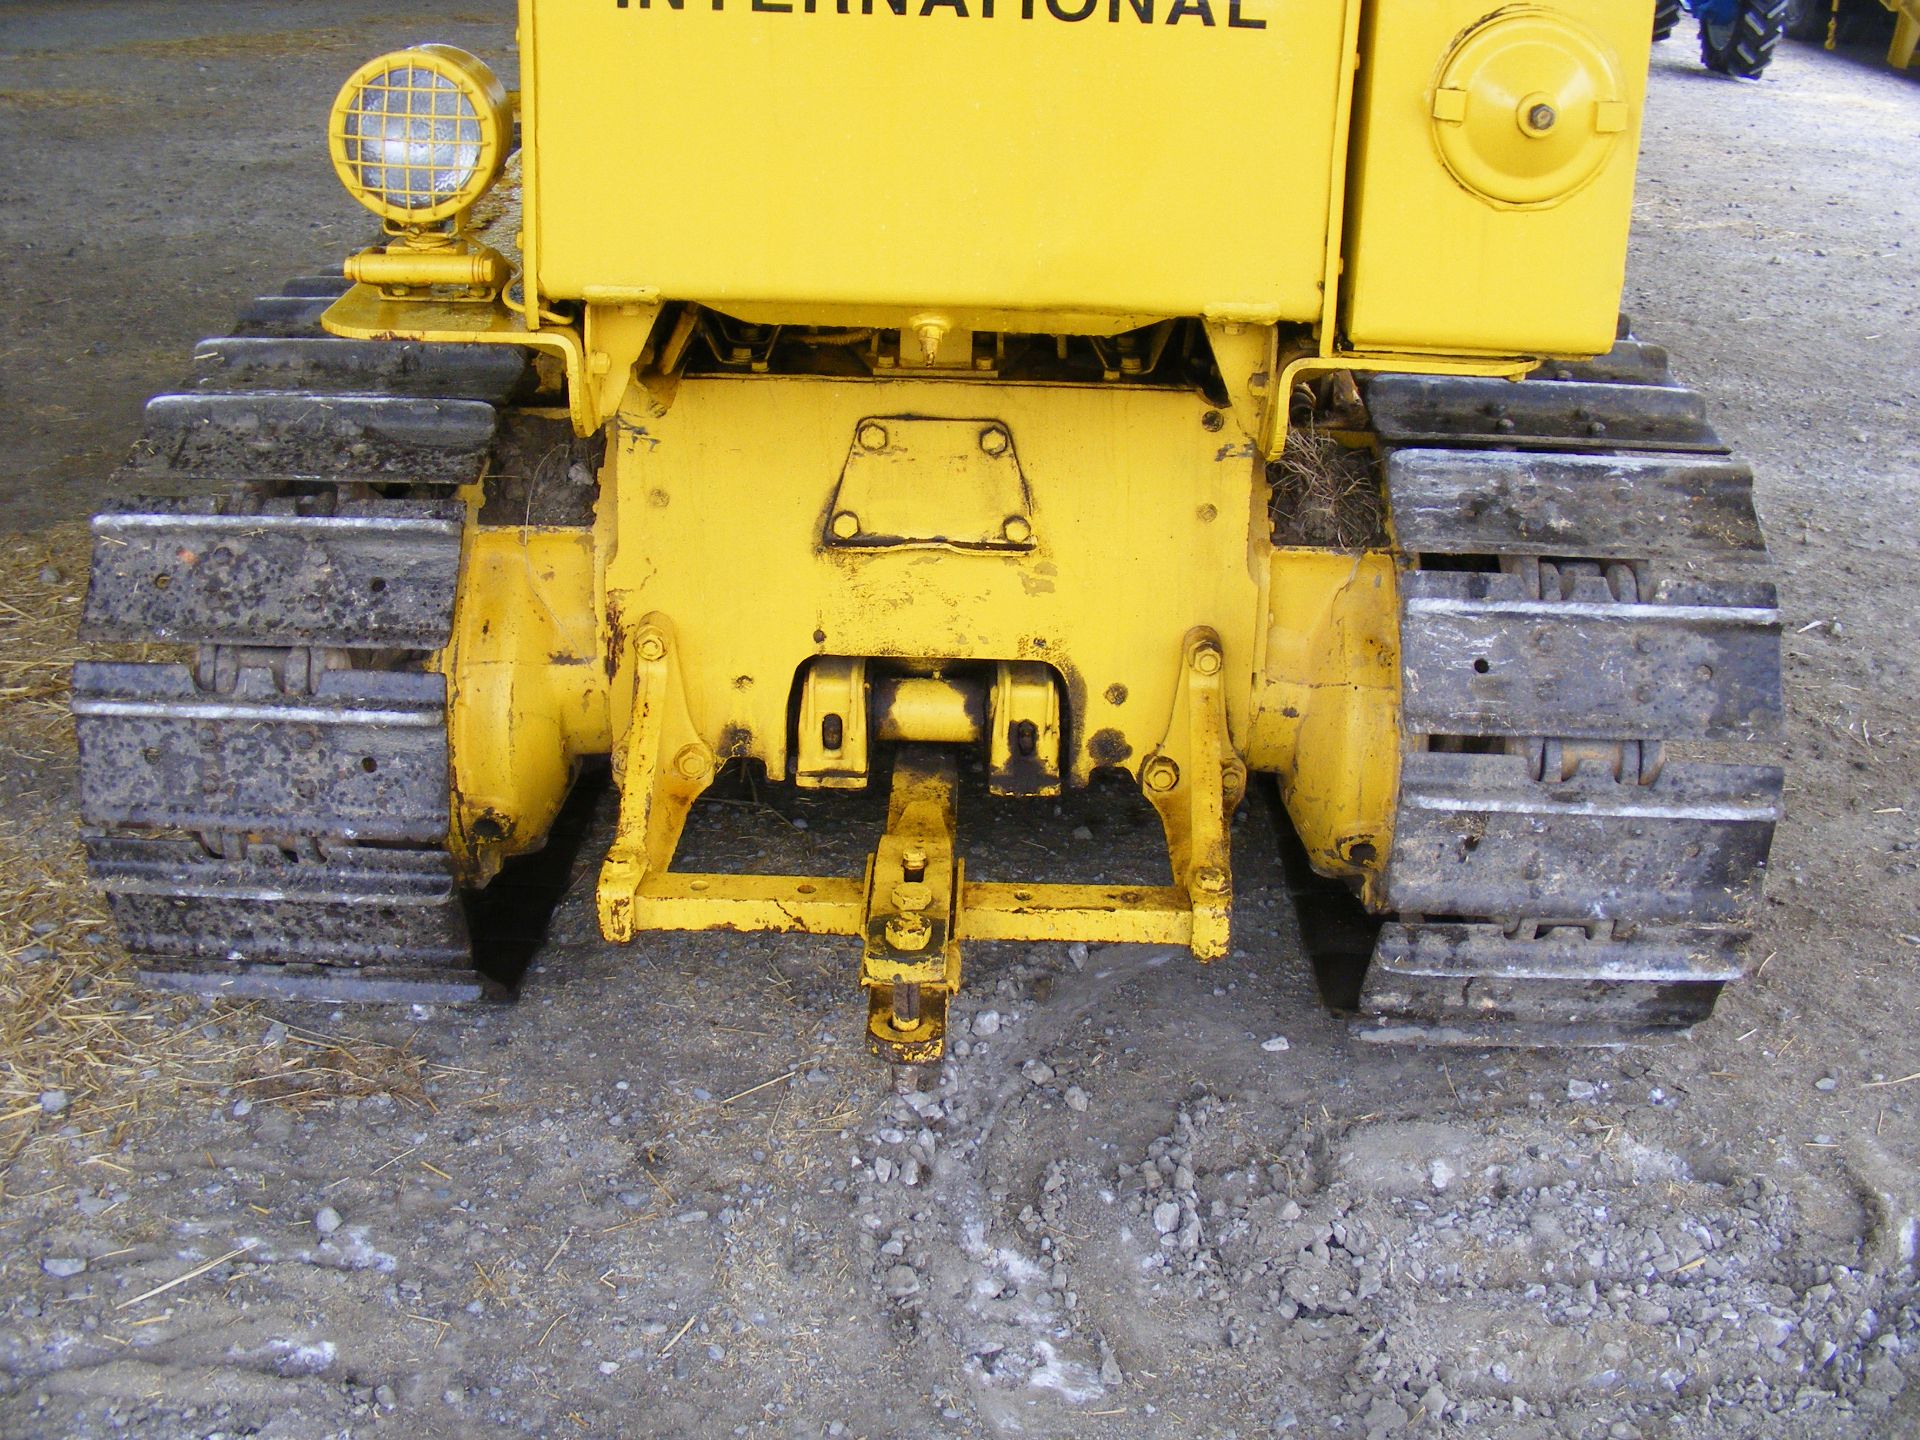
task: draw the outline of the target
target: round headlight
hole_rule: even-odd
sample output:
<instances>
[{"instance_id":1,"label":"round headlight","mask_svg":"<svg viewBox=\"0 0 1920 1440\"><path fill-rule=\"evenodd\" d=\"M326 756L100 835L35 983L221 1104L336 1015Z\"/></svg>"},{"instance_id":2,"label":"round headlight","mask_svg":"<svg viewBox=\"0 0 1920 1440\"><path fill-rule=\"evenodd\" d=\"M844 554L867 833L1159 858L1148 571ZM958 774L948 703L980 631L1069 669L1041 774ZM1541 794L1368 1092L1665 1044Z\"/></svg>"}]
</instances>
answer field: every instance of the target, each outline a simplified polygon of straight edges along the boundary
<instances>
[{"instance_id":1,"label":"round headlight","mask_svg":"<svg viewBox=\"0 0 1920 1440\"><path fill-rule=\"evenodd\" d=\"M403 226L442 221L470 207L499 178L511 132L511 112L506 92L485 62L454 46L432 44L386 54L360 67L346 83L334 102L328 129L334 166L350 195L385 220Z\"/></svg>"}]
</instances>

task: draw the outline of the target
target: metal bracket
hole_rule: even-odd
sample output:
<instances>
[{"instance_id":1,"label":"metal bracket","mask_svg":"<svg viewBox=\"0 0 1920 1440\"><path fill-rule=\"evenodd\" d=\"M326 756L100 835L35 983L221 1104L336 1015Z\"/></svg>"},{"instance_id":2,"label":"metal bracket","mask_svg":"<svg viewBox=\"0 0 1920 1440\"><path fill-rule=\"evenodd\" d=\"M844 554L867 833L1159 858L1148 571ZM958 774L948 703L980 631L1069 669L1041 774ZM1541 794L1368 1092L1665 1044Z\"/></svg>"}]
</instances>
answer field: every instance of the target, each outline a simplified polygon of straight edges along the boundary
<instances>
[{"instance_id":1,"label":"metal bracket","mask_svg":"<svg viewBox=\"0 0 1920 1440\"><path fill-rule=\"evenodd\" d=\"M1031 495L1008 426L990 417L957 420L890 415L866 417L857 424L831 505L823 518L822 549L828 552L930 547L1022 553L1035 548Z\"/></svg>"},{"instance_id":2,"label":"metal bracket","mask_svg":"<svg viewBox=\"0 0 1920 1440\"><path fill-rule=\"evenodd\" d=\"M1269 431L1268 410L1274 403L1271 382L1277 369L1278 331L1275 325L1209 315L1206 321L1206 332L1235 420L1246 438L1258 445L1264 444ZM1278 404L1282 412L1285 407L1284 392Z\"/></svg>"},{"instance_id":3,"label":"metal bracket","mask_svg":"<svg viewBox=\"0 0 1920 1440\"><path fill-rule=\"evenodd\" d=\"M1199 626L1187 634L1183 646L1182 677L1165 740L1144 758L1139 772L1143 790L1160 815L1167 839L1175 887L1186 895L1192 914L1190 948L1196 959L1209 962L1228 953L1232 888L1228 819L1243 797L1247 779L1246 766L1233 751L1228 731L1221 676L1225 663L1217 633Z\"/></svg>"},{"instance_id":4,"label":"metal bracket","mask_svg":"<svg viewBox=\"0 0 1920 1440\"><path fill-rule=\"evenodd\" d=\"M797 728L795 783L802 788L858 789L866 786L869 761L866 662L863 658L818 657L808 665L801 689Z\"/></svg>"},{"instance_id":5,"label":"metal bracket","mask_svg":"<svg viewBox=\"0 0 1920 1440\"><path fill-rule=\"evenodd\" d=\"M996 796L1060 794L1061 785L1061 726L1059 693L1050 667L1036 662L1002 662L996 669L989 710L989 789Z\"/></svg>"},{"instance_id":6,"label":"metal bracket","mask_svg":"<svg viewBox=\"0 0 1920 1440\"><path fill-rule=\"evenodd\" d=\"M957 901L963 886L962 866L954 857L957 767L951 751L922 745L904 745L898 750L892 782L887 830L868 864L861 929L863 944L860 981L869 998L869 1043L876 1053L897 1063L937 1062L943 1052L948 1003L960 984L960 956L956 922Z\"/></svg>"},{"instance_id":7,"label":"metal bracket","mask_svg":"<svg viewBox=\"0 0 1920 1440\"><path fill-rule=\"evenodd\" d=\"M631 672L632 715L614 765L622 794L617 835L599 874L597 902L602 935L614 942L630 942L635 932L635 907L641 882L668 869L692 804L711 782L716 768L716 756L695 730L689 714L670 621L656 611L645 616L628 637L621 664Z\"/></svg>"}]
</instances>

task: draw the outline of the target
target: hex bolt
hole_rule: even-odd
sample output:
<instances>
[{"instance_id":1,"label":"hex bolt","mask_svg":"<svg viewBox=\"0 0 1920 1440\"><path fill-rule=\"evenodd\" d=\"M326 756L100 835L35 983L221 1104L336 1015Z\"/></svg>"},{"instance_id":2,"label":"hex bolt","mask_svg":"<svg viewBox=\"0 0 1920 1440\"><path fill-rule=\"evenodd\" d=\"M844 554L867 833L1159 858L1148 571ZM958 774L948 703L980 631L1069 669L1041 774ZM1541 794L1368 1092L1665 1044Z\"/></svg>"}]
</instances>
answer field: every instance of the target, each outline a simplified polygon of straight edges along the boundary
<instances>
[{"instance_id":1,"label":"hex bolt","mask_svg":"<svg viewBox=\"0 0 1920 1440\"><path fill-rule=\"evenodd\" d=\"M1192 658L1192 666L1197 673L1206 676L1218 675L1222 667L1222 657L1218 648L1210 643L1204 643L1195 648Z\"/></svg>"},{"instance_id":2,"label":"hex bolt","mask_svg":"<svg viewBox=\"0 0 1920 1440\"><path fill-rule=\"evenodd\" d=\"M885 449L889 442L889 434L884 426L874 422L868 422L861 425L858 432L858 440L863 449L877 451Z\"/></svg>"},{"instance_id":3,"label":"hex bolt","mask_svg":"<svg viewBox=\"0 0 1920 1440\"><path fill-rule=\"evenodd\" d=\"M978 441L980 449L989 456L999 456L1007 452L1010 442L1010 435L1001 425L988 425L980 431Z\"/></svg>"},{"instance_id":4,"label":"hex bolt","mask_svg":"<svg viewBox=\"0 0 1920 1440\"><path fill-rule=\"evenodd\" d=\"M1022 544L1031 538L1031 525L1021 516L1010 516L1003 521L1002 531L1004 538L1011 543Z\"/></svg>"},{"instance_id":5,"label":"hex bolt","mask_svg":"<svg viewBox=\"0 0 1920 1440\"><path fill-rule=\"evenodd\" d=\"M1532 129L1542 132L1552 129L1557 120L1557 113L1551 104L1539 103L1531 108L1528 114L1528 123Z\"/></svg>"},{"instance_id":6,"label":"hex bolt","mask_svg":"<svg viewBox=\"0 0 1920 1440\"><path fill-rule=\"evenodd\" d=\"M1215 866L1201 866L1195 870L1192 880L1193 888L1202 893L1212 895L1220 895L1225 893L1228 887L1228 876L1224 870Z\"/></svg>"},{"instance_id":7,"label":"hex bolt","mask_svg":"<svg viewBox=\"0 0 1920 1440\"><path fill-rule=\"evenodd\" d=\"M932 887L922 882L906 881L894 887L891 897L894 909L904 914L924 912L931 907L933 899Z\"/></svg>"},{"instance_id":8,"label":"hex bolt","mask_svg":"<svg viewBox=\"0 0 1920 1440\"><path fill-rule=\"evenodd\" d=\"M896 951L912 953L924 950L930 942L933 927L925 916L917 912L908 912L888 917L884 929L884 936L887 944Z\"/></svg>"},{"instance_id":9,"label":"hex bolt","mask_svg":"<svg viewBox=\"0 0 1920 1440\"><path fill-rule=\"evenodd\" d=\"M678 751L675 758L675 766L681 776L689 780L697 780L703 778L709 773L710 765L705 748L698 744L688 744Z\"/></svg>"},{"instance_id":10,"label":"hex bolt","mask_svg":"<svg viewBox=\"0 0 1920 1440\"><path fill-rule=\"evenodd\" d=\"M641 635L638 641L637 651L641 659L648 662L655 662L664 658L667 650L664 638L656 631L649 630Z\"/></svg>"},{"instance_id":11,"label":"hex bolt","mask_svg":"<svg viewBox=\"0 0 1920 1440\"><path fill-rule=\"evenodd\" d=\"M1180 775L1178 765L1169 758L1163 756L1150 759L1144 767L1142 778L1147 789L1162 793L1173 790L1179 782Z\"/></svg>"},{"instance_id":12,"label":"hex bolt","mask_svg":"<svg viewBox=\"0 0 1920 1440\"><path fill-rule=\"evenodd\" d=\"M841 511L833 516L831 527L833 535L845 541L859 535L861 527L858 516L850 511Z\"/></svg>"}]
</instances>

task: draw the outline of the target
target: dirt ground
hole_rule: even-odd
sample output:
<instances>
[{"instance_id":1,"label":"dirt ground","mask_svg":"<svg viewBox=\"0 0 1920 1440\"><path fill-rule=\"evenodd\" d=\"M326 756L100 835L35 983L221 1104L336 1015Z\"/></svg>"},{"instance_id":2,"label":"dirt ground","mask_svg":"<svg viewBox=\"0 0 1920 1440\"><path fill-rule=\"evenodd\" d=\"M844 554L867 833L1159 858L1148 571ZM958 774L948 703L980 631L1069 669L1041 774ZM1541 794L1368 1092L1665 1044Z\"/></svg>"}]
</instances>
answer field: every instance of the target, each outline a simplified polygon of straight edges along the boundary
<instances>
[{"instance_id":1,"label":"dirt ground","mask_svg":"<svg viewBox=\"0 0 1920 1440\"><path fill-rule=\"evenodd\" d=\"M1920 301L1915 283L1920 84L1856 55L1788 45L1762 84L1706 76L1681 37L1658 50L1627 304L1751 462L1783 585L1790 712L1788 797L1751 977L1690 1043L1609 1053L1381 1052L1355 1045L1318 999L1277 862L1272 807L1254 802L1235 830L1241 902L1233 957L1205 970L1163 949L978 947L938 1088L902 1099L863 1052L851 959L841 944L718 936L603 945L584 882L612 824L608 797L581 809L587 837L519 1003L471 1014L164 1003L135 993L76 868L61 676L84 576L83 521L136 428L139 405L250 292L330 264L366 227L328 172L318 137L324 102L350 65L389 44L437 37L510 58L504 4L267 3L9 4L0 9L0 243L13 300L0 335L0 687L0 1436L1085 1436L1894 1437L1920 1433L1920 1035L1920 838L1912 617L1920 605ZM977 866L1061 876L1153 866L1157 833L1123 796L965 813ZM703 807L688 852L851 871L877 824L872 804L781 799Z\"/></svg>"}]
</instances>

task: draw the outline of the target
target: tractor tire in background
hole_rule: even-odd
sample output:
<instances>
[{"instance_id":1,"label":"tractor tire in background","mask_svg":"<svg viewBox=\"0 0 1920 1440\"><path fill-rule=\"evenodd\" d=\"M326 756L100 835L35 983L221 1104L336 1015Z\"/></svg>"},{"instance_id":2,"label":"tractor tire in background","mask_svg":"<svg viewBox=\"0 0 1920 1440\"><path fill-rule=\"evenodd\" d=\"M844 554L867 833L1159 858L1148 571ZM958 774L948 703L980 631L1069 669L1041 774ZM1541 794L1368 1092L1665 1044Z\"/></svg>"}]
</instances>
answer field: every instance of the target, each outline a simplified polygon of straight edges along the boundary
<instances>
[{"instance_id":1,"label":"tractor tire in background","mask_svg":"<svg viewBox=\"0 0 1920 1440\"><path fill-rule=\"evenodd\" d=\"M1831 0L1787 0L1783 24L1784 32L1789 37L1802 40L1823 41L1826 37L1833 12Z\"/></svg>"},{"instance_id":2,"label":"tractor tire in background","mask_svg":"<svg viewBox=\"0 0 1920 1440\"><path fill-rule=\"evenodd\" d=\"M1657 0L1654 12L1652 38L1656 43L1670 38L1683 14L1682 0Z\"/></svg>"},{"instance_id":3,"label":"tractor tire in background","mask_svg":"<svg viewBox=\"0 0 1920 1440\"><path fill-rule=\"evenodd\" d=\"M1709 70L1738 78L1757 79L1769 64L1784 30L1789 0L1739 0L1732 22L1722 24L1700 23L1701 62Z\"/></svg>"}]
</instances>

